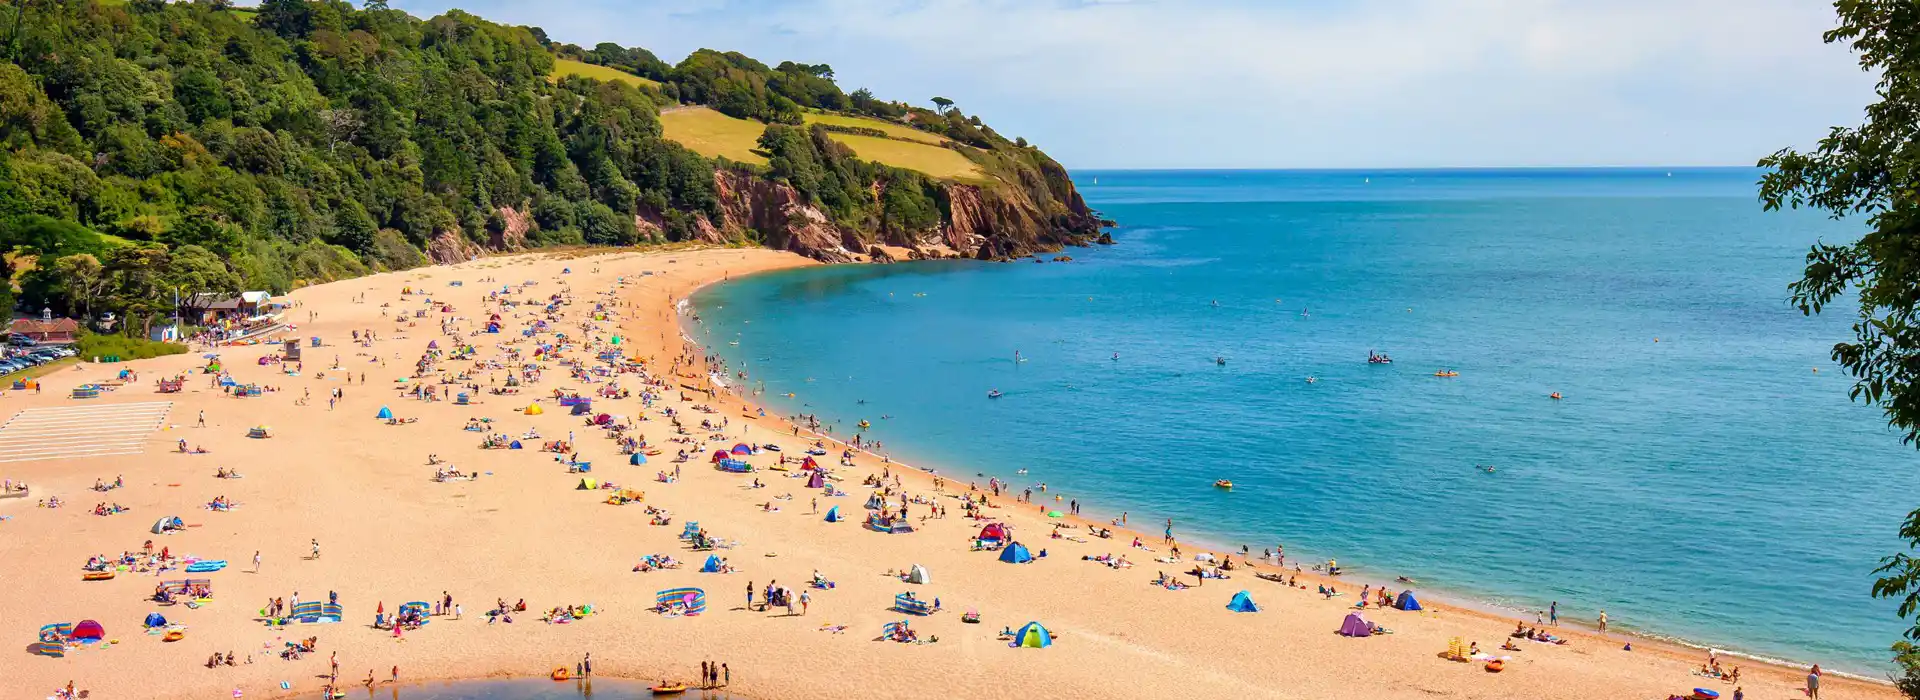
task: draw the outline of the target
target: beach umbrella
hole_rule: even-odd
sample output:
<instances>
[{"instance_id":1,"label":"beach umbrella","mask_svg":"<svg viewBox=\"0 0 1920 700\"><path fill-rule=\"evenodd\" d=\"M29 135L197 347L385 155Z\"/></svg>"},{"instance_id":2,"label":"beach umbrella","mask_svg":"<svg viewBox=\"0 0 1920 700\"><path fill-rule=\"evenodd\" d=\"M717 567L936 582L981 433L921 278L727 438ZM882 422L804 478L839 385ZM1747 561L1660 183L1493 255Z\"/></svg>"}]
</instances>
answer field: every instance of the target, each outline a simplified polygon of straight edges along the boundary
<instances>
[{"instance_id":1,"label":"beach umbrella","mask_svg":"<svg viewBox=\"0 0 1920 700\"><path fill-rule=\"evenodd\" d=\"M641 465L647 463L647 459L646 456L640 453L633 453L630 458L630 465Z\"/></svg>"}]
</instances>

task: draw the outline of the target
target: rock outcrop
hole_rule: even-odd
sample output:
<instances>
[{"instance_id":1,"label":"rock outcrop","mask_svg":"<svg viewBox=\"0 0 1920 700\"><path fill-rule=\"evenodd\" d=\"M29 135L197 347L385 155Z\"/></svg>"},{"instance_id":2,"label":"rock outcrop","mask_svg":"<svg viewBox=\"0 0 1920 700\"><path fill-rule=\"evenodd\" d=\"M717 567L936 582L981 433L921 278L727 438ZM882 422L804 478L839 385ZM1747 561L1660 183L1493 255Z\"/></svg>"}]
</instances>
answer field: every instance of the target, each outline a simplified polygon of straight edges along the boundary
<instances>
[{"instance_id":1,"label":"rock outcrop","mask_svg":"<svg viewBox=\"0 0 1920 700\"><path fill-rule=\"evenodd\" d=\"M524 249L526 234L533 229L533 222L529 216L513 207L500 207L498 212L505 223L504 229L489 236L488 248L497 251L518 251Z\"/></svg>"},{"instance_id":2,"label":"rock outcrop","mask_svg":"<svg viewBox=\"0 0 1920 700\"><path fill-rule=\"evenodd\" d=\"M477 258L486 253L488 249L468 239L456 225L449 228L438 230L427 244L425 253L436 264L452 264ZM495 248L501 251L505 248Z\"/></svg>"},{"instance_id":3,"label":"rock outcrop","mask_svg":"<svg viewBox=\"0 0 1920 700\"><path fill-rule=\"evenodd\" d=\"M717 232L729 240L756 239L771 248L793 251L825 262L851 262L866 252L866 246L850 232L842 230L817 208L805 203L800 193L788 185L730 170L716 170L714 184L720 201L721 217Z\"/></svg>"}]
</instances>

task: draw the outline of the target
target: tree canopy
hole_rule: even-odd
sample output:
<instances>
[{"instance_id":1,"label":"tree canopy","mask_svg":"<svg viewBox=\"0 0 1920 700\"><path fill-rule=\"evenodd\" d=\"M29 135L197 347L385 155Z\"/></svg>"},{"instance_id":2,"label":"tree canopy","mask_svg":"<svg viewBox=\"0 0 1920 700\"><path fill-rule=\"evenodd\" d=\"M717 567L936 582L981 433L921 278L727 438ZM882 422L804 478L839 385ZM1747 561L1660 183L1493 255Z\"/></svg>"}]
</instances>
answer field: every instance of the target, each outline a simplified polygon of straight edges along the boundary
<instances>
[{"instance_id":1,"label":"tree canopy","mask_svg":"<svg viewBox=\"0 0 1920 700\"><path fill-rule=\"evenodd\" d=\"M1909 0L1843 0L1836 3L1840 26L1824 34L1827 43L1846 42L1857 52L1861 69L1881 75L1876 89L1879 101L1866 107L1866 120L1858 127L1835 127L1809 152L1786 148L1758 162L1767 170L1760 183L1760 197L1767 209L1810 207L1828 212L1833 218L1860 218L1865 232L1854 242L1818 242L1808 253L1803 277L1790 286L1792 302L1804 313L1816 315L1835 302L1855 301L1854 339L1835 344L1831 357L1855 377L1851 397L1879 406L1907 444L1920 445L1920 329L1914 314L1920 309L1920 186L1920 6ZM1907 618L1920 609L1920 559L1902 551L1884 559L1872 594L1899 600L1898 614ZM1896 659L1907 671L1900 687L1912 697L1920 697L1920 649L1903 641L1895 646ZM1909 542L1909 552L1920 545L1920 509L1909 515L1899 534ZM1920 624L1909 628L1905 636L1920 640Z\"/></svg>"}]
</instances>

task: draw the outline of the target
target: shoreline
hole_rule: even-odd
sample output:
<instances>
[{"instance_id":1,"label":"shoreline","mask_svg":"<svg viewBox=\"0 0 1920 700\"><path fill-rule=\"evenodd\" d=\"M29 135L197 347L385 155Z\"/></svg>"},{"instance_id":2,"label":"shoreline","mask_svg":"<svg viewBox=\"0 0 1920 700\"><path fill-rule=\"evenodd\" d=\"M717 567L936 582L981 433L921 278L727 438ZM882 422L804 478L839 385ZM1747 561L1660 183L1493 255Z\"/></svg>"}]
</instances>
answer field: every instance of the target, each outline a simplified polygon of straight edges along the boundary
<instances>
[{"instance_id":1,"label":"shoreline","mask_svg":"<svg viewBox=\"0 0 1920 700\"><path fill-rule=\"evenodd\" d=\"M525 325L543 312L535 301L569 287L574 302L552 309L570 335L606 302L608 315L587 337L621 334L661 381L686 341L676 303L700 288L756 271L818 264L773 250L717 249L526 255L377 275L303 289L293 295L319 316L293 335L327 337L328 347L307 351L310 371L337 354L367 377L344 386L334 372L290 375L254 361L275 352L272 346L221 348L223 359L240 382L264 379L277 390L255 399L225 398L196 372L141 456L0 464L43 494L73 494L69 510L8 509L0 555L28 562L0 606L10 635L24 645L40 623L98 618L127 643L56 659L21 655L3 687L20 696L76 680L99 697L202 698L236 689L258 697L311 697L335 651L348 688L370 667L388 688L420 681L536 678L591 651L597 677L639 680L692 677L699 660L732 661L734 694L744 698L1102 696L1216 695L1302 699L1565 696L1654 697L1713 682L1686 674L1699 656L1682 652L1616 653L1618 641L1578 635L1568 647L1530 644L1503 675L1433 658L1452 636L1499 644L1509 620L1438 605L1428 612L1367 611L1397 634L1355 640L1334 635L1350 601L1305 592L1231 579L1176 593L1145 585L1154 563L1118 571L1079 560L1105 544L1046 539L1048 520L1005 500L987 510L1048 559L1018 567L965 547L982 522L962 517L923 520L913 534L891 535L808 516L805 492L783 502L775 493L800 488L778 471L726 475L694 458L674 484L646 478L669 462L631 468L606 440L582 439L579 459L601 462L593 476L645 491L645 504L671 510L671 527L650 526L641 507L607 505L544 452L478 449L460 424L483 415L509 435L534 427L552 436L581 429L546 397L558 386L583 386L558 371L515 396L480 395L475 406L410 400L393 382L437 335L431 323L388 319L383 302L412 309L426 294L468 320L486 320L488 283L535 281L505 322ZM73 568L91 554L136 548L146 538L182 553L241 561L262 550L268 563L257 575L245 564L214 576L219 598L198 610L163 609L190 630L185 642L168 645L139 633L144 579L82 583ZM150 380L201 365L198 353L56 372L43 396L9 392L10 404L30 408L153 402ZM625 399L604 402L672 456L662 407L733 420L724 441L795 443L784 421L753 417L747 402L729 392L687 402L668 386L650 409ZM924 563L937 578L921 590L947 600L949 611L913 623L940 642L916 646L872 639L881 626L905 616L888 608L906 585L881 571ZM699 562L674 536L691 520L739 545L722 552L744 571L730 575L680 570L629 572L638 556L657 551ZM342 623L264 630L250 610L266 597L337 590L348 610ZM809 570L826 572L839 586L817 593L805 617L742 609L739 589L772 579L803 582ZM367 626L376 605L431 599L445 589L468 607L466 620L441 617L402 640ZM587 602L605 611L575 624L484 624L480 611L497 598L527 600L530 610ZM714 602L707 615L683 620L648 614L657 588L704 586ZM124 367L148 376L90 404L65 398L65 389ZM1009 649L993 630L1039 620L1060 635L1051 650ZM1799 681L1787 670L1752 664L1742 682L1754 697L1784 697ZM865 493L856 480L892 466L859 454L856 467L836 470L854 496L818 504L856 510ZM281 639L319 635L319 654L298 662L271 658ZM944 505L956 489L928 490L933 474L902 467L904 489ZM1832 678L1828 694L1893 700L1891 688ZM485 476L475 481L433 483L429 454ZM1256 596L1264 614L1239 616L1220 610L1228 594L1244 586ZM500 346L526 345L519 333L468 336L484 361ZM236 668L200 669L207 653L233 650L263 657ZM151 517L178 513L192 528L165 539L147 534ZM296 401L307 388L346 390L340 411ZM83 500L129 503L134 516L92 516ZM96 495L86 485L124 469L127 489ZM349 329L377 328L383 337L365 349L344 343ZM383 405L420 425L389 427L372 419ZM176 438L210 448L211 457L174 454ZM228 513L199 508L217 494L242 504ZM248 425L277 425L269 441L245 438ZM245 468L247 479L214 480L215 467ZM981 625L961 624L957 611L978 606ZM307 557L310 536L327 547L325 559ZM545 416L523 415L528 403L547 406ZM400 669L400 684L384 683L389 665ZM192 427L201 410L210 427Z\"/></svg>"},{"instance_id":2,"label":"shoreline","mask_svg":"<svg viewBox=\"0 0 1920 700\"><path fill-rule=\"evenodd\" d=\"M1331 576L1318 570L1319 561L1345 558L1320 551L1311 559L1289 558L1290 562L1315 561L1314 568L1281 570L1315 585L1371 586L1418 589L1422 606L1441 608L1503 622L1525 622L1543 611L1524 610L1474 598L1472 592L1443 587L1429 590L1425 581L1408 583L1360 574ZM1644 646L1679 659L1705 651L1786 670L1808 671L1816 664L1723 647L1632 627L1610 630L1604 637L1593 623L1562 618L1555 631L1568 630L1596 641L1609 640L1633 644L1637 652ZM939 470L893 459L890 455L855 446L835 436L810 429L737 388L751 385L751 379L739 386L730 375L720 390L752 411L765 411L764 421L771 421L783 429L797 428L802 437L824 440L840 448L848 449L902 468L930 483L933 478L945 476ZM698 347L701 355L721 353L700 340L690 330L705 322L693 320L698 310L693 298L710 287L797 268L779 268L698 285L673 303L682 341ZM1137 537L1150 545L1156 540L1147 529L1114 524L1112 520L1069 514L1059 519L1083 529L1092 526L1111 530L1115 540ZM1217 556L1239 556L1234 546L1200 536L1178 538L1179 543L1195 545L1191 551L1212 553ZM1840 670L1822 666L1823 673L1891 688L1893 681L1856 671ZM1008 477L984 465L969 468L1008 484ZM1248 560L1270 570L1270 561L1258 557ZM708 378L716 376L709 367L702 368ZM1090 505L1087 498L1078 498L1084 508ZM1150 520L1166 517L1166 513L1155 513ZM903 261L892 264L910 264L923 261ZM1097 501L1091 504L1097 513Z\"/></svg>"}]
</instances>

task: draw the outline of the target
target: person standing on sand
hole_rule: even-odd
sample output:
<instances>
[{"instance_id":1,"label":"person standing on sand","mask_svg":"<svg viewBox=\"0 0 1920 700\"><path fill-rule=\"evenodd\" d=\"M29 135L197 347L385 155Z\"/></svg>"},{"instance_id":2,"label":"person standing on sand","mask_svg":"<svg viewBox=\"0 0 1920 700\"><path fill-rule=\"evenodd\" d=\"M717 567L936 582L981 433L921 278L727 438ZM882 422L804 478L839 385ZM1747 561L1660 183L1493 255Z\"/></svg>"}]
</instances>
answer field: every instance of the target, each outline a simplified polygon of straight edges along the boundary
<instances>
[{"instance_id":1,"label":"person standing on sand","mask_svg":"<svg viewBox=\"0 0 1920 700\"><path fill-rule=\"evenodd\" d=\"M1550 625L1554 626L1558 626L1557 609L1557 601L1550 602L1550 607L1548 613L1548 620Z\"/></svg>"},{"instance_id":2,"label":"person standing on sand","mask_svg":"<svg viewBox=\"0 0 1920 700\"><path fill-rule=\"evenodd\" d=\"M316 538L311 541L311 559L318 561L321 555L321 550Z\"/></svg>"},{"instance_id":3,"label":"person standing on sand","mask_svg":"<svg viewBox=\"0 0 1920 700\"><path fill-rule=\"evenodd\" d=\"M1603 634L1607 632L1608 628L1608 618L1605 610L1600 610L1598 617L1598 630Z\"/></svg>"},{"instance_id":4,"label":"person standing on sand","mask_svg":"<svg viewBox=\"0 0 1920 700\"><path fill-rule=\"evenodd\" d=\"M730 669L726 663L722 663L721 668L724 679L721 685L724 686L730 686Z\"/></svg>"},{"instance_id":5,"label":"person standing on sand","mask_svg":"<svg viewBox=\"0 0 1920 700\"><path fill-rule=\"evenodd\" d=\"M197 427L203 428L207 426L204 410L202 408L198 413Z\"/></svg>"},{"instance_id":6,"label":"person standing on sand","mask_svg":"<svg viewBox=\"0 0 1920 700\"><path fill-rule=\"evenodd\" d=\"M1822 673L1818 664L1815 664L1808 675L1806 681L1806 694L1810 700L1818 700Z\"/></svg>"},{"instance_id":7,"label":"person standing on sand","mask_svg":"<svg viewBox=\"0 0 1920 700\"><path fill-rule=\"evenodd\" d=\"M591 652L587 652L582 662L582 676L591 676L592 672L591 659Z\"/></svg>"},{"instance_id":8,"label":"person standing on sand","mask_svg":"<svg viewBox=\"0 0 1920 700\"><path fill-rule=\"evenodd\" d=\"M700 664L701 668L700 667L701 682L703 687L708 687L709 670L709 666L708 662L703 660Z\"/></svg>"},{"instance_id":9,"label":"person standing on sand","mask_svg":"<svg viewBox=\"0 0 1920 700\"><path fill-rule=\"evenodd\" d=\"M260 569L262 559L261 552L257 550L254 554L252 560L254 573L258 573Z\"/></svg>"},{"instance_id":10,"label":"person standing on sand","mask_svg":"<svg viewBox=\"0 0 1920 700\"><path fill-rule=\"evenodd\" d=\"M746 608L749 612L753 610L754 585L752 581L749 581L746 586Z\"/></svg>"},{"instance_id":11,"label":"person standing on sand","mask_svg":"<svg viewBox=\"0 0 1920 700\"><path fill-rule=\"evenodd\" d=\"M803 590L799 596L799 600L801 607L801 615L804 616L807 614L808 607L811 601L811 597L808 591Z\"/></svg>"}]
</instances>

